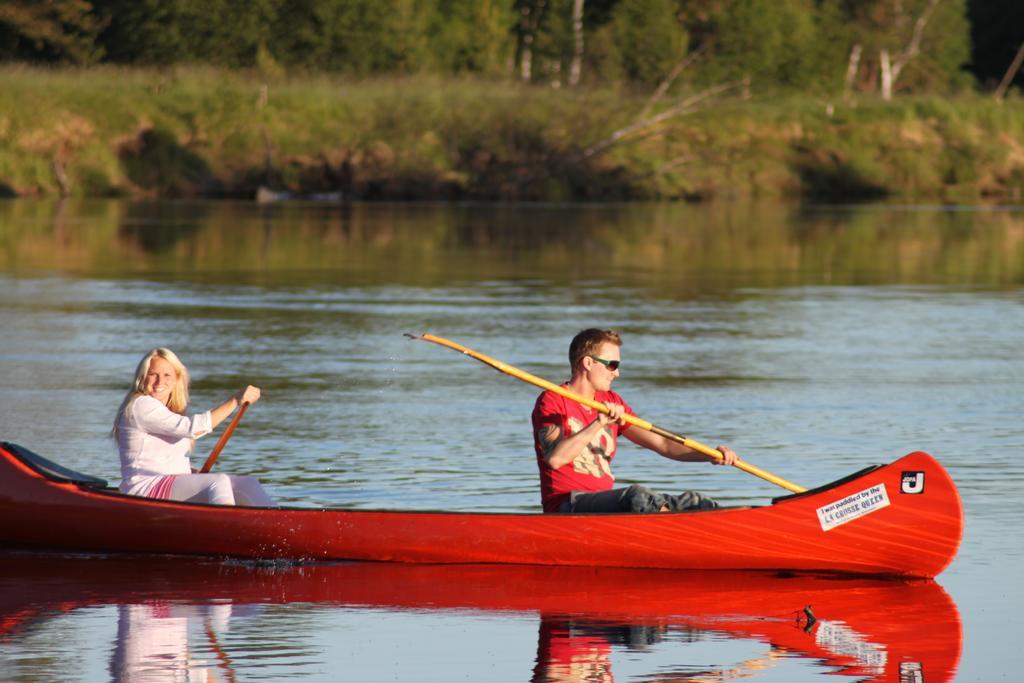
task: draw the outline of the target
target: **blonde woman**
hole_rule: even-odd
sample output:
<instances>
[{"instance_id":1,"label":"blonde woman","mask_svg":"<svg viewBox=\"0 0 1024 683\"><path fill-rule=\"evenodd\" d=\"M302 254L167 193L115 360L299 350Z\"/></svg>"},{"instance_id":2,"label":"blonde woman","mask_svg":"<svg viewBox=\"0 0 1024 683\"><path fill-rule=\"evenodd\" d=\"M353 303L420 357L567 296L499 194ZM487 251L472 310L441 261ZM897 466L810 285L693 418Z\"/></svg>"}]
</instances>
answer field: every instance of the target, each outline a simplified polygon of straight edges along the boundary
<instances>
[{"instance_id":1,"label":"blonde woman","mask_svg":"<svg viewBox=\"0 0 1024 683\"><path fill-rule=\"evenodd\" d=\"M258 387L248 386L218 406L206 412L186 415L189 398L189 375L186 367L173 352L165 348L156 348L145 355L138 365L133 384L115 416L113 435L119 447L122 476L120 490L126 494L165 499L226 505L273 506L274 502L254 477L193 472L189 459L195 440L209 433L244 402L255 403L262 395Z\"/></svg>"}]
</instances>

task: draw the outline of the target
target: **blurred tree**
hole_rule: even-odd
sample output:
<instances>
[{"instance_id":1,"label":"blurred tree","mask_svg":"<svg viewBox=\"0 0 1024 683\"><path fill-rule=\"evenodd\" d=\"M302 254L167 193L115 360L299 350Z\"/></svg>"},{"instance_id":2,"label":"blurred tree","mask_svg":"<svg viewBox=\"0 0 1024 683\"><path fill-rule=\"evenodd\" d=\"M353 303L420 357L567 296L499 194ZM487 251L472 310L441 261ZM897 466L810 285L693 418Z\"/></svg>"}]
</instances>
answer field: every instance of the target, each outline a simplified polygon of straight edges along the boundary
<instances>
[{"instance_id":1,"label":"blurred tree","mask_svg":"<svg viewBox=\"0 0 1024 683\"><path fill-rule=\"evenodd\" d=\"M130 64L206 63L229 67L253 67L272 74L284 67L363 74L426 72L498 75L517 71L521 79L558 85L589 79L632 82L647 87L660 82L692 47L702 50L699 65L687 67L686 77L709 84L750 76L757 87L835 91L846 81L849 89L899 91L940 91L971 84L965 62L982 78L998 83L1024 38L1024 0L249 0L243 4L233 0L0 0L0 58L85 64L99 59Z\"/></svg>"},{"instance_id":2,"label":"blurred tree","mask_svg":"<svg viewBox=\"0 0 1024 683\"><path fill-rule=\"evenodd\" d=\"M581 67L581 79L585 79L588 75L599 82L621 82L624 78L621 56L616 41L615 26L613 22L613 13L620 0L587 0L584 7L583 26L585 50Z\"/></svg>"},{"instance_id":3,"label":"blurred tree","mask_svg":"<svg viewBox=\"0 0 1024 683\"><path fill-rule=\"evenodd\" d=\"M96 10L107 17L107 26L99 37L108 61L132 64L167 64L187 57L183 22L181 21L179 3L167 0L95 0Z\"/></svg>"},{"instance_id":4,"label":"blurred tree","mask_svg":"<svg viewBox=\"0 0 1024 683\"><path fill-rule=\"evenodd\" d=\"M103 54L102 48L97 45L96 40L105 23L94 13L92 4L86 0L2 0L0 4L0 59L86 64L97 61Z\"/></svg>"},{"instance_id":5,"label":"blurred tree","mask_svg":"<svg viewBox=\"0 0 1024 683\"><path fill-rule=\"evenodd\" d=\"M429 16L435 3L430 0L286 0L268 47L278 61L312 70L341 71L360 74L416 72L425 68L429 59L427 44Z\"/></svg>"},{"instance_id":6,"label":"blurred tree","mask_svg":"<svg viewBox=\"0 0 1024 683\"><path fill-rule=\"evenodd\" d=\"M585 44L583 22L584 8L585 4L584 0L573 0L572 24L574 41L573 53L570 65L568 83L570 87L577 86L580 80L585 49Z\"/></svg>"},{"instance_id":7,"label":"blurred tree","mask_svg":"<svg viewBox=\"0 0 1024 683\"><path fill-rule=\"evenodd\" d=\"M515 0L518 20L515 31L517 40L516 53L519 75L522 80L529 82L541 82L561 86L564 72L568 71L574 47L572 15L574 0Z\"/></svg>"},{"instance_id":8,"label":"blurred tree","mask_svg":"<svg viewBox=\"0 0 1024 683\"><path fill-rule=\"evenodd\" d=\"M513 50L513 36L511 30L515 21L515 6L508 0L434 0L435 10L428 30L432 37L431 50L436 67L442 72L451 73L469 72L488 74L497 74L506 70Z\"/></svg>"},{"instance_id":9,"label":"blurred tree","mask_svg":"<svg viewBox=\"0 0 1024 683\"><path fill-rule=\"evenodd\" d=\"M967 14L967 0L940 0L921 40L920 55L907 66L897 87L909 90L941 92L972 86L975 82L968 68L971 57L971 29Z\"/></svg>"},{"instance_id":10,"label":"blurred tree","mask_svg":"<svg viewBox=\"0 0 1024 683\"><path fill-rule=\"evenodd\" d=\"M516 62L520 79L525 82L530 82L533 76L534 44L543 21L545 12L547 8L547 0L516 0L514 8L516 15L516 24L515 28L516 40Z\"/></svg>"},{"instance_id":11,"label":"blurred tree","mask_svg":"<svg viewBox=\"0 0 1024 683\"><path fill-rule=\"evenodd\" d=\"M95 0L98 7L111 21L102 38L112 61L156 64L200 62L232 67L251 66L268 58L287 66L362 74L412 72L430 69L450 73L466 71L495 74L506 67L511 44L512 9L508 0L250 0L244 4L228 0Z\"/></svg>"},{"instance_id":12,"label":"blurred tree","mask_svg":"<svg viewBox=\"0 0 1024 683\"><path fill-rule=\"evenodd\" d=\"M688 35L678 19L676 0L624 0L615 6L612 15L614 39L621 63L622 71L629 80L642 85L654 85L661 81L686 52L688 44Z\"/></svg>"},{"instance_id":13,"label":"blurred tree","mask_svg":"<svg viewBox=\"0 0 1024 683\"><path fill-rule=\"evenodd\" d=\"M804 88L823 83L835 83L840 76L846 46L836 43L837 28L831 6L826 3L827 14L812 0L733 0L716 8L709 8L709 26L703 32L703 38L710 42L712 56L704 70L704 80L735 80L749 76L755 85Z\"/></svg>"},{"instance_id":14,"label":"blurred tree","mask_svg":"<svg viewBox=\"0 0 1024 683\"><path fill-rule=\"evenodd\" d=\"M880 90L886 98L895 90L944 90L969 84L971 80L964 67L969 58L970 30L966 17L966 0L843 0L842 9L853 45L862 46L862 55L855 80L861 90Z\"/></svg>"},{"instance_id":15,"label":"blurred tree","mask_svg":"<svg viewBox=\"0 0 1024 683\"><path fill-rule=\"evenodd\" d=\"M105 17L108 26L99 37L110 61L141 64L206 63L232 67L253 66L261 46L270 43L271 29L287 0L249 0L245 3L237 3L230 0L93 0L96 10Z\"/></svg>"}]
</instances>

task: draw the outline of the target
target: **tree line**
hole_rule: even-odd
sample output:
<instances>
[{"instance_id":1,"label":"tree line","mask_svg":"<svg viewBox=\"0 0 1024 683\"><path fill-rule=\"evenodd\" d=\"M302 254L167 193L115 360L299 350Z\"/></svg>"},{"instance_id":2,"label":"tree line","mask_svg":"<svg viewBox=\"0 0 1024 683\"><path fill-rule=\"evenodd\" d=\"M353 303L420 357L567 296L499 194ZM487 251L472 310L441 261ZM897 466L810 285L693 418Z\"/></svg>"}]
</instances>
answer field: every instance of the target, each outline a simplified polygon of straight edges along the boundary
<instances>
[{"instance_id":1,"label":"tree line","mask_svg":"<svg viewBox=\"0 0 1024 683\"><path fill-rule=\"evenodd\" d=\"M397 74L437 74L513 78L539 85L561 87L613 83L648 88L671 81L704 87L733 80L755 85L761 92L793 90L824 93L878 92L887 98L899 92L949 92L973 87L994 88L1006 79L1020 87L1024 78L1011 67L1024 52L1024 3L1019 0L249 0L243 4L233 0L0 0L0 60L70 65L113 64L148 66L203 64L232 68L256 68L271 74L329 72L362 77Z\"/></svg>"}]
</instances>

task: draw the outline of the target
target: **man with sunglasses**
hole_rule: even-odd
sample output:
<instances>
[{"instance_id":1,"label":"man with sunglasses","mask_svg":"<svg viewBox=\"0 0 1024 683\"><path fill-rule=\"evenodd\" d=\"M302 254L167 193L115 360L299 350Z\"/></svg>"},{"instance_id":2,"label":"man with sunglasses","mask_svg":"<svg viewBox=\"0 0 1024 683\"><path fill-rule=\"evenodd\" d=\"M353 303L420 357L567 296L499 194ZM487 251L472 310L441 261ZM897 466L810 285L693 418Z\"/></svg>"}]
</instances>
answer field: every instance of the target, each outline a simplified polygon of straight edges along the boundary
<instances>
[{"instance_id":1,"label":"man with sunglasses","mask_svg":"<svg viewBox=\"0 0 1024 683\"><path fill-rule=\"evenodd\" d=\"M606 415L548 390L538 398L532 416L536 454L540 472L543 512L657 512L715 508L716 502L694 491L684 491L679 494L657 493L638 485L615 489L610 464L615 455L617 438L620 434L637 444L672 460L734 464L736 454L727 447L718 446L722 459L712 458L654 433L626 424L622 415L634 413L621 397L611 389L611 382L619 376L621 338L612 330L586 329L575 336L570 345L569 354L572 376L564 386L572 392L605 404L610 412Z\"/></svg>"}]
</instances>

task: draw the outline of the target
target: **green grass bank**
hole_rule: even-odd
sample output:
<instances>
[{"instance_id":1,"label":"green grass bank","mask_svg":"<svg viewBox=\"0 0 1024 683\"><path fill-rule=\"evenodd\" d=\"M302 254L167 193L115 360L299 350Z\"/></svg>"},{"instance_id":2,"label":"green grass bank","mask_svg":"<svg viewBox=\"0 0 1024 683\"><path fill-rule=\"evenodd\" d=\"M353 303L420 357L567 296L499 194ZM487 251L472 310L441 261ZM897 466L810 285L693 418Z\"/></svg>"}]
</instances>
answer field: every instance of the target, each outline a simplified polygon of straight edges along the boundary
<instances>
[{"instance_id":1,"label":"green grass bank","mask_svg":"<svg viewBox=\"0 0 1024 683\"><path fill-rule=\"evenodd\" d=\"M254 197L259 187L300 195L324 193L358 199L543 200L704 199L784 196L831 201L886 197L948 202L1019 201L1024 191L1024 104L1018 96L999 103L990 96L902 97L892 102L860 98L847 102L802 96L740 98L738 92L701 103L695 110L642 129L593 155L585 151L638 120L649 95L610 89L560 90L507 82L427 78L356 81L324 77L274 77L196 68L163 71L107 68L82 70L0 67L0 196ZM679 99L665 98L649 115L668 109Z\"/></svg>"}]
</instances>

